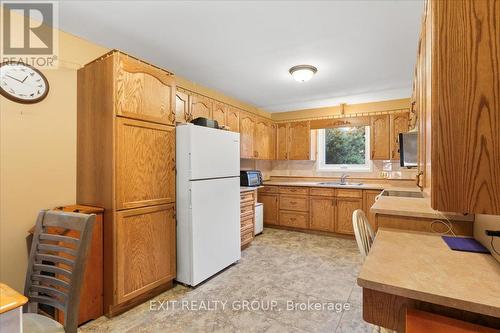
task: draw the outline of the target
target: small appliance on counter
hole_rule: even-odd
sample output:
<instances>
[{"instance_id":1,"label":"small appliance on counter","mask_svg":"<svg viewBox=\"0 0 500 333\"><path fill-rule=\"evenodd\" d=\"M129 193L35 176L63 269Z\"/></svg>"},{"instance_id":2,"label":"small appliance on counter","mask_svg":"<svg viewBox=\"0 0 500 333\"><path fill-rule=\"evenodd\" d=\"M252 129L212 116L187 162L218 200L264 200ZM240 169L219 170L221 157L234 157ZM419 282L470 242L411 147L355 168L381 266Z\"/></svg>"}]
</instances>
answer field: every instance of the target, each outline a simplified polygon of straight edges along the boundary
<instances>
[{"instance_id":1,"label":"small appliance on counter","mask_svg":"<svg viewBox=\"0 0 500 333\"><path fill-rule=\"evenodd\" d=\"M195 124L194 125L212 128L219 129L218 121L202 117L198 117L198 118L192 120L191 123Z\"/></svg>"},{"instance_id":2,"label":"small appliance on counter","mask_svg":"<svg viewBox=\"0 0 500 333\"><path fill-rule=\"evenodd\" d=\"M252 187L261 186L263 182L262 173L258 170L244 170L240 171L240 186Z\"/></svg>"},{"instance_id":3,"label":"small appliance on counter","mask_svg":"<svg viewBox=\"0 0 500 333\"><path fill-rule=\"evenodd\" d=\"M400 166L410 168L417 167L418 147L418 135L416 131L410 131L412 132L399 133L400 153Z\"/></svg>"}]
</instances>

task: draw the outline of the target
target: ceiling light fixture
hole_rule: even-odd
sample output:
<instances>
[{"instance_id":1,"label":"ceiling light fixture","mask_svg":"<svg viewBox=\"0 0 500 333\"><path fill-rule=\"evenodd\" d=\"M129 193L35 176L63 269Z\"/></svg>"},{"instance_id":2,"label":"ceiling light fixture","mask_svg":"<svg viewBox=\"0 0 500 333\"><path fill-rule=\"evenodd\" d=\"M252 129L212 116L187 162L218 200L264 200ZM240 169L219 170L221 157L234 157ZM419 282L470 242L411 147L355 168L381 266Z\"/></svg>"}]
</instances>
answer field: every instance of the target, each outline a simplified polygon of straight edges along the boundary
<instances>
[{"instance_id":1,"label":"ceiling light fixture","mask_svg":"<svg viewBox=\"0 0 500 333\"><path fill-rule=\"evenodd\" d=\"M301 82L305 82L310 80L317 71L317 68L313 66L309 65L297 65L289 69L289 72L296 81Z\"/></svg>"}]
</instances>

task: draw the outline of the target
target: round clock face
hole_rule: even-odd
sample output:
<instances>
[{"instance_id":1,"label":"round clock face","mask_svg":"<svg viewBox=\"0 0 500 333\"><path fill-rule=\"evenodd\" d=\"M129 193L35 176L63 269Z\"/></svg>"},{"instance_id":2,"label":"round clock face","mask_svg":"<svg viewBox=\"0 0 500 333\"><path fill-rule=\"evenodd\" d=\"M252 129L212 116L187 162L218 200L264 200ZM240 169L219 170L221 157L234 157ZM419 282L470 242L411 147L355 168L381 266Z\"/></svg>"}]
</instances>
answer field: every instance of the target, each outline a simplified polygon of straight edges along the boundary
<instances>
[{"instance_id":1,"label":"round clock face","mask_svg":"<svg viewBox=\"0 0 500 333\"><path fill-rule=\"evenodd\" d=\"M49 88L48 82L44 75L38 70L28 65L15 62L6 62L1 64L0 65L0 93L7 98L17 102L26 103L35 103L40 101L47 96Z\"/></svg>"}]
</instances>

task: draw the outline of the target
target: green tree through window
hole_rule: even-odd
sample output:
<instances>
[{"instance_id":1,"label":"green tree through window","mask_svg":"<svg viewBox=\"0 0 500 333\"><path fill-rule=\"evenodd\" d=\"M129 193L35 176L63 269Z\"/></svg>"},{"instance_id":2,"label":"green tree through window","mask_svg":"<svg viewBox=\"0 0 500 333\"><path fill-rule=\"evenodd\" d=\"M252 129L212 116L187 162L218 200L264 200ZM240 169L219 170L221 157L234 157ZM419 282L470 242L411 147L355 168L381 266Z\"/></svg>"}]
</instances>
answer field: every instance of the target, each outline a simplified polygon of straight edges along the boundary
<instances>
[{"instance_id":1,"label":"green tree through window","mask_svg":"<svg viewBox=\"0 0 500 333\"><path fill-rule=\"evenodd\" d=\"M365 157L366 137L365 126L361 126L359 127L349 127L329 128L325 129L325 164L346 165L362 165L366 163Z\"/></svg>"}]
</instances>

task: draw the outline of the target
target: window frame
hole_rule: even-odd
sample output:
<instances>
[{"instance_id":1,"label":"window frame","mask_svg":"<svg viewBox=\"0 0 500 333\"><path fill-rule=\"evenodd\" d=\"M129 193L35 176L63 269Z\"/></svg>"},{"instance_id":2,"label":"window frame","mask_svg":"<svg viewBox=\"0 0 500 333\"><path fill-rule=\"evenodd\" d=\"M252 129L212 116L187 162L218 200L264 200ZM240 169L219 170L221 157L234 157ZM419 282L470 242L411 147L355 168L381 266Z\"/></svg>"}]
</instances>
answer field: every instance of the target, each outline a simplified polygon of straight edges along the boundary
<instances>
[{"instance_id":1,"label":"window frame","mask_svg":"<svg viewBox=\"0 0 500 333\"><path fill-rule=\"evenodd\" d=\"M366 163L364 164L348 165L350 164L325 164L325 128L319 129L317 131L317 157L318 155L317 171L322 172L372 172L373 168L373 163L370 157L371 143L371 139L370 126L365 125L365 159ZM341 127L363 127L361 126L338 126Z\"/></svg>"}]
</instances>

